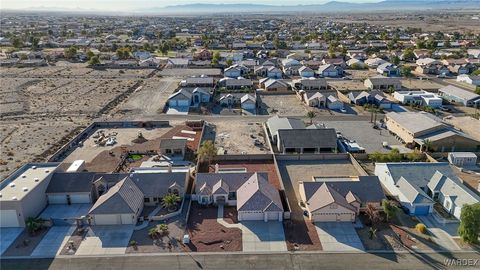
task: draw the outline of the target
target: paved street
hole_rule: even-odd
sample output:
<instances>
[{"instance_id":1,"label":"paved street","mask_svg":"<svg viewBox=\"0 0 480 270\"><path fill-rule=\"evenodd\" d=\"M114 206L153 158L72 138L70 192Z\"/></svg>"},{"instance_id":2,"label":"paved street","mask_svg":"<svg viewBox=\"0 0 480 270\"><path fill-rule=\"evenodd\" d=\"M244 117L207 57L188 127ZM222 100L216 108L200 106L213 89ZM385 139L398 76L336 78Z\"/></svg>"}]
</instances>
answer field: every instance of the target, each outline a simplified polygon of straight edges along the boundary
<instances>
[{"instance_id":1,"label":"paved street","mask_svg":"<svg viewBox=\"0 0 480 270\"><path fill-rule=\"evenodd\" d=\"M154 269L184 270L203 269L213 270L238 269L272 269L276 270L291 269L299 269L303 270L314 269L404 269L412 270L439 269L478 269L480 262L476 261L476 265L451 267L446 267L446 259L471 259L470 264L474 264L476 260L480 260L480 255L476 253L459 253L451 254L427 253L404 253L400 254L386 253L294 253L233 254L224 252L221 256L217 254L167 255L154 255L142 254L138 256L71 257L65 257L50 259L1 260L1 270L42 270L46 269L55 270L73 270L100 269L104 270L139 269L145 270ZM469 265L469 260L464 262Z\"/></svg>"}]
</instances>

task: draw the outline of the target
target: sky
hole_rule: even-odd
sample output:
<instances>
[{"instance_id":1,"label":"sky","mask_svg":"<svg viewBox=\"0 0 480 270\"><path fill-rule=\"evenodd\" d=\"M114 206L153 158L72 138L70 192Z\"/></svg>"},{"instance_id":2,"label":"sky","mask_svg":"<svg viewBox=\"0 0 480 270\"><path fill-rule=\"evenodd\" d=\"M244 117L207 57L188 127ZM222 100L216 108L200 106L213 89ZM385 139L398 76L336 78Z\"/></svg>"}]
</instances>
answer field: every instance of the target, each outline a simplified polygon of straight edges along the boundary
<instances>
[{"instance_id":1,"label":"sky","mask_svg":"<svg viewBox=\"0 0 480 270\"><path fill-rule=\"evenodd\" d=\"M84 10L115 11L129 11L152 7L161 7L165 6L198 3L223 4L250 3L260 4L281 5L314 4L321 4L330 1L328 0L297 0L295 1L289 0L210 0L0 0L0 9L28 9L41 7L46 9L51 8L59 8L67 10L75 10L79 11ZM362 3L363 2L377 2L380 0L337 0L337 1Z\"/></svg>"}]
</instances>

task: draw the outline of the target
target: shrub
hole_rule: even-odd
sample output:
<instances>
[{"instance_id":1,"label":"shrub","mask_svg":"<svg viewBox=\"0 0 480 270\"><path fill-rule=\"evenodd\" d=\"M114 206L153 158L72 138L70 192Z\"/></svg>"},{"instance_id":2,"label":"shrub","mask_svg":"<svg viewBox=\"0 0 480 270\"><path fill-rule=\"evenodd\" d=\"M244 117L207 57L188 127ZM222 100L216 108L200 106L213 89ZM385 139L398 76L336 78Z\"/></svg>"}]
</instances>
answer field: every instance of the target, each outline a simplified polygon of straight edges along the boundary
<instances>
[{"instance_id":1,"label":"shrub","mask_svg":"<svg viewBox=\"0 0 480 270\"><path fill-rule=\"evenodd\" d=\"M131 240L129 243L130 246L136 246L137 244L138 243L134 240Z\"/></svg>"},{"instance_id":2,"label":"shrub","mask_svg":"<svg viewBox=\"0 0 480 270\"><path fill-rule=\"evenodd\" d=\"M415 229L419 232L423 234L426 234L427 230L426 226L422 223L418 223L415 227Z\"/></svg>"}]
</instances>

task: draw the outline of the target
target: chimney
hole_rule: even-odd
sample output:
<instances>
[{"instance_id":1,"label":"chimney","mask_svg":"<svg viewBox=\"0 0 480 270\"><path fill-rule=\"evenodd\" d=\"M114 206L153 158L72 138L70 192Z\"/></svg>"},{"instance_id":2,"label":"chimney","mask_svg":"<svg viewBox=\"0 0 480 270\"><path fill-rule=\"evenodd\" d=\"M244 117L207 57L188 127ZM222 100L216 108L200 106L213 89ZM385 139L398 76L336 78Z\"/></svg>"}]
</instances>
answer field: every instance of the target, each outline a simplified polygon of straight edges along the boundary
<instances>
[{"instance_id":1,"label":"chimney","mask_svg":"<svg viewBox=\"0 0 480 270\"><path fill-rule=\"evenodd\" d=\"M168 172L171 173L172 171L172 165L170 162L168 165Z\"/></svg>"},{"instance_id":2,"label":"chimney","mask_svg":"<svg viewBox=\"0 0 480 270\"><path fill-rule=\"evenodd\" d=\"M219 171L219 165L217 162L215 165L215 173L218 173Z\"/></svg>"}]
</instances>

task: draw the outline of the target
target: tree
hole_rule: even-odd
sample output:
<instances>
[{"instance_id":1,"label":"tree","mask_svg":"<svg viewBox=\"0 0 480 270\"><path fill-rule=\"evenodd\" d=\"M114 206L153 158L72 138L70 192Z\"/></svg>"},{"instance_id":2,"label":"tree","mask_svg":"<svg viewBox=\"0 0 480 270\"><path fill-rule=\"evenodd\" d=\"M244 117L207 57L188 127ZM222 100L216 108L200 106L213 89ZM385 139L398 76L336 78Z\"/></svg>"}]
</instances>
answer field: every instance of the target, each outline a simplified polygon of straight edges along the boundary
<instances>
[{"instance_id":1,"label":"tree","mask_svg":"<svg viewBox=\"0 0 480 270\"><path fill-rule=\"evenodd\" d=\"M154 228L150 228L148 231L148 235L152 238L155 238L157 235L158 237L159 231L157 227L152 227Z\"/></svg>"},{"instance_id":2,"label":"tree","mask_svg":"<svg viewBox=\"0 0 480 270\"><path fill-rule=\"evenodd\" d=\"M93 58L92 56L88 62L88 65L92 66L99 65L100 63L99 57L97 56L93 56Z\"/></svg>"},{"instance_id":3,"label":"tree","mask_svg":"<svg viewBox=\"0 0 480 270\"><path fill-rule=\"evenodd\" d=\"M397 56L395 55L391 57L390 60L394 65L399 65L400 61L400 58Z\"/></svg>"},{"instance_id":4,"label":"tree","mask_svg":"<svg viewBox=\"0 0 480 270\"><path fill-rule=\"evenodd\" d=\"M309 117L310 121L310 125L314 124L313 123L313 118L317 117L316 116L316 112L312 111L308 111L306 115L308 119Z\"/></svg>"},{"instance_id":5,"label":"tree","mask_svg":"<svg viewBox=\"0 0 480 270\"><path fill-rule=\"evenodd\" d=\"M220 60L220 52L216 51L213 55L212 60L212 65L218 65Z\"/></svg>"},{"instance_id":6,"label":"tree","mask_svg":"<svg viewBox=\"0 0 480 270\"><path fill-rule=\"evenodd\" d=\"M162 206L172 212L176 210L177 203L181 200L179 195L178 195L174 193L169 193L162 198Z\"/></svg>"},{"instance_id":7,"label":"tree","mask_svg":"<svg viewBox=\"0 0 480 270\"><path fill-rule=\"evenodd\" d=\"M379 211L372 203L368 203L366 208L365 213L368 217L372 225L372 227L380 221L380 215Z\"/></svg>"},{"instance_id":8,"label":"tree","mask_svg":"<svg viewBox=\"0 0 480 270\"><path fill-rule=\"evenodd\" d=\"M415 57L415 55L412 48L408 48L404 50L403 55L403 59L406 60L413 60Z\"/></svg>"},{"instance_id":9,"label":"tree","mask_svg":"<svg viewBox=\"0 0 480 270\"><path fill-rule=\"evenodd\" d=\"M42 228L44 224L44 220L39 218L29 217L26 220L26 224L27 230L30 234L34 234L35 233Z\"/></svg>"},{"instance_id":10,"label":"tree","mask_svg":"<svg viewBox=\"0 0 480 270\"><path fill-rule=\"evenodd\" d=\"M23 47L23 42L21 38L17 37L13 37L12 40L12 44L15 48L19 48Z\"/></svg>"},{"instance_id":11,"label":"tree","mask_svg":"<svg viewBox=\"0 0 480 270\"><path fill-rule=\"evenodd\" d=\"M74 46L70 46L72 47L66 48L64 50L64 57L67 59L73 59L75 56L76 58L77 50Z\"/></svg>"},{"instance_id":12,"label":"tree","mask_svg":"<svg viewBox=\"0 0 480 270\"><path fill-rule=\"evenodd\" d=\"M231 59L227 59L226 61L226 65L229 66L231 66L233 64L233 60Z\"/></svg>"},{"instance_id":13,"label":"tree","mask_svg":"<svg viewBox=\"0 0 480 270\"><path fill-rule=\"evenodd\" d=\"M427 152L431 149L432 145L432 142L428 139L426 139L422 141L424 148L425 146L424 150Z\"/></svg>"},{"instance_id":14,"label":"tree","mask_svg":"<svg viewBox=\"0 0 480 270\"><path fill-rule=\"evenodd\" d=\"M479 95L480 95L480 86L477 86L474 92Z\"/></svg>"},{"instance_id":15,"label":"tree","mask_svg":"<svg viewBox=\"0 0 480 270\"><path fill-rule=\"evenodd\" d=\"M407 78L411 76L412 68L409 66L404 65L404 66L401 67L400 72L402 76L407 77Z\"/></svg>"},{"instance_id":16,"label":"tree","mask_svg":"<svg viewBox=\"0 0 480 270\"><path fill-rule=\"evenodd\" d=\"M460 219L460 225L458 229L458 232L464 242L471 243L477 243L480 233L480 203L476 203L471 205L465 205L462 207Z\"/></svg>"},{"instance_id":17,"label":"tree","mask_svg":"<svg viewBox=\"0 0 480 270\"><path fill-rule=\"evenodd\" d=\"M89 49L86 53L87 59L89 60L94 56L96 55L90 50Z\"/></svg>"},{"instance_id":18,"label":"tree","mask_svg":"<svg viewBox=\"0 0 480 270\"><path fill-rule=\"evenodd\" d=\"M161 225L160 223L157 227L157 230L163 235L167 235L169 231L168 225L163 223Z\"/></svg>"},{"instance_id":19,"label":"tree","mask_svg":"<svg viewBox=\"0 0 480 270\"><path fill-rule=\"evenodd\" d=\"M198 151L197 156L200 162L207 162L210 164L211 162L215 157L217 153L217 149L215 148L214 143L210 140L206 140L208 141L203 142L200 147Z\"/></svg>"},{"instance_id":20,"label":"tree","mask_svg":"<svg viewBox=\"0 0 480 270\"><path fill-rule=\"evenodd\" d=\"M393 217L394 217L397 211L398 211L398 207L396 206L390 201L386 199L382 200L382 206L387 218L387 222L388 221Z\"/></svg>"}]
</instances>

